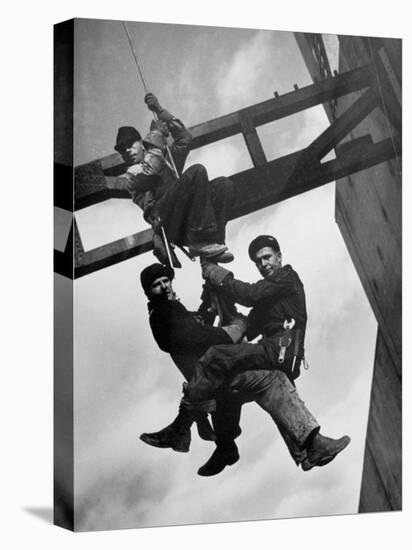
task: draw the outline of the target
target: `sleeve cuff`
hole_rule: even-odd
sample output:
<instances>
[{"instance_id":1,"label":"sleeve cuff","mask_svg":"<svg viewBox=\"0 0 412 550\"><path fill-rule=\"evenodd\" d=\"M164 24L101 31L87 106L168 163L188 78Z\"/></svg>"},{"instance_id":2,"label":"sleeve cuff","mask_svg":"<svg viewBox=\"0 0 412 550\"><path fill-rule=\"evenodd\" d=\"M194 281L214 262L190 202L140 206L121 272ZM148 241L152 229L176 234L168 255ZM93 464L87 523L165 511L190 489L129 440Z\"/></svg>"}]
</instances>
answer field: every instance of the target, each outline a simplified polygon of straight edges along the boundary
<instances>
[{"instance_id":1,"label":"sleeve cuff","mask_svg":"<svg viewBox=\"0 0 412 550\"><path fill-rule=\"evenodd\" d=\"M157 113L158 115L159 120L160 120L167 123L171 122L175 117L168 111L165 109L163 109Z\"/></svg>"},{"instance_id":2,"label":"sleeve cuff","mask_svg":"<svg viewBox=\"0 0 412 550\"><path fill-rule=\"evenodd\" d=\"M214 286L220 286L226 278L226 277L230 275L233 276L232 272L220 266L215 266L215 267L212 272L209 276L210 283Z\"/></svg>"}]
</instances>

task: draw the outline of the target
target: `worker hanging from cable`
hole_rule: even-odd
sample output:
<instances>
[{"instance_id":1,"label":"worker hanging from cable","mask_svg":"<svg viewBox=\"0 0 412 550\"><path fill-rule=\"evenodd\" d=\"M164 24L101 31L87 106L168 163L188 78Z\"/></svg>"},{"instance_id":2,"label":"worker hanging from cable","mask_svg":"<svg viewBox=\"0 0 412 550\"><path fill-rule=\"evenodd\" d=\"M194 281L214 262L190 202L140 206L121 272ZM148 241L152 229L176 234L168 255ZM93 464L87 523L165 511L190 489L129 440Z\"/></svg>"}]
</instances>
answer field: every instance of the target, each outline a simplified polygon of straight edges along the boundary
<instances>
[{"instance_id":1,"label":"worker hanging from cable","mask_svg":"<svg viewBox=\"0 0 412 550\"><path fill-rule=\"evenodd\" d=\"M181 172L190 149L191 135L180 120L175 117L162 107L154 94L148 92L137 58L128 33L129 40L146 93L145 102L156 118L151 125L149 133L142 139L140 134L135 128L128 126L121 127L118 131L115 148L122 156L127 168L124 176L133 201L142 208L145 220L152 224L156 235L163 229L169 241L180 246L188 246L191 254L214 262L225 263L233 260L233 256L228 250L225 244L225 229L229 211L233 202L233 184L228 178L222 177L209 181L206 169L198 163ZM169 263L166 258L159 257L159 250L157 256L162 263ZM167 140L171 136L173 142L169 149Z\"/></svg>"}]
</instances>

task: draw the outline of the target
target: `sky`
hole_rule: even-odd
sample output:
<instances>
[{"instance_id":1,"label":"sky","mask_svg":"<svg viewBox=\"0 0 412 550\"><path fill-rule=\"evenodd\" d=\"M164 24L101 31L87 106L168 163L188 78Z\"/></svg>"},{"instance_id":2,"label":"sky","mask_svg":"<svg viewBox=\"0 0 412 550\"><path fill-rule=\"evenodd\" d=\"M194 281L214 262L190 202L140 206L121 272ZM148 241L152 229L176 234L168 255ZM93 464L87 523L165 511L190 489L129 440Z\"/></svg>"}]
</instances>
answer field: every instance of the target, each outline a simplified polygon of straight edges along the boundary
<instances>
[{"instance_id":1,"label":"sky","mask_svg":"<svg viewBox=\"0 0 412 550\"><path fill-rule=\"evenodd\" d=\"M284 262L294 266L305 286L309 318L305 351L310 368L297 380L298 392L319 422L323 433L336 438L347 433L352 439L351 445L328 466L304 472L294 465L272 419L254 403L243 406L241 424L243 432L238 441L241 460L214 478L202 478L195 473L215 449L213 444L200 440L193 429L191 453L183 454L147 446L138 439L141 432L159 430L174 418L181 395L181 376L168 355L158 350L149 328L145 298L138 282L139 272L155 259L149 253L75 280L75 478L76 522L79 530L90 530L357 513L377 325L334 219L335 183L317 189L227 224L227 244L236 257L230 267L241 280L254 281L260 276L246 254L249 242L258 234L274 234L280 241ZM190 126L273 97L274 90L282 94L311 82L292 33L129 22L128 26L149 90L157 94L162 105ZM118 126L134 124L143 134L152 119L143 102L144 92L121 21L79 20L76 30L75 74L75 165L111 154ZM86 250L146 228L139 209L128 200L112 200L77 212L76 217ZM269 161L306 146L329 124L321 106L257 129ZM185 167L201 161L211 177L233 174L252 166L241 135L191 152ZM183 269L178 272L174 286L183 303L191 310L198 307L202 281L199 266L181 257ZM336 39L328 36L327 43L336 58Z\"/></svg>"}]
</instances>

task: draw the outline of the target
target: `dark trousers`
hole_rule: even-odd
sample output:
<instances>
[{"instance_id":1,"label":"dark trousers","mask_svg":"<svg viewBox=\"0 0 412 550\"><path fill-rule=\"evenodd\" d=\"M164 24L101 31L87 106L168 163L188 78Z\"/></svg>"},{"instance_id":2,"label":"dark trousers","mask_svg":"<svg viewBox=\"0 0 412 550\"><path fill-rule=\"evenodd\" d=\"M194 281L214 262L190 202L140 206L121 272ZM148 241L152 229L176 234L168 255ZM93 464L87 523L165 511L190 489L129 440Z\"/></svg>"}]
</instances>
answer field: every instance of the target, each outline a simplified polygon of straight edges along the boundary
<instances>
[{"instance_id":1,"label":"dark trousers","mask_svg":"<svg viewBox=\"0 0 412 550\"><path fill-rule=\"evenodd\" d=\"M210 348L197 363L192 376L185 393L185 398L193 403L215 399L218 392L222 390L227 382L238 374L247 370L273 370L273 364L267 354L265 347L260 344L249 344L216 345Z\"/></svg>"},{"instance_id":2,"label":"dark trousers","mask_svg":"<svg viewBox=\"0 0 412 550\"><path fill-rule=\"evenodd\" d=\"M310 435L319 431L319 424L300 398L293 383L288 377L286 373L274 368L274 363L263 344L235 344L231 345L218 345L210 348L197 364L190 382L185 392L183 403L190 404L191 408L196 408L196 403L207 402L216 399L217 410L219 395L232 391L239 392L239 397L243 397L243 402L252 399L271 415L277 426L284 440L295 463L299 465L306 455L304 447Z\"/></svg>"},{"instance_id":3,"label":"dark trousers","mask_svg":"<svg viewBox=\"0 0 412 550\"><path fill-rule=\"evenodd\" d=\"M233 202L233 183L227 177L219 177L209 182L207 171L202 165L196 164L187 169L178 180L171 184L165 193L157 202L157 209L166 231L169 240L177 244L184 245L198 242L225 243L225 229L228 215Z\"/></svg>"},{"instance_id":4,"label":"dark trousers","mask_svg":"<svg viewBox=\"0 0 412 550\"><path fill-rule=\"evenodd\" d=\"M216 410L211 414L213 426L216 438L216 443L223 445L231 442L240 435L241 431L240 425L241 407L245 401L245 397L223 390L216 395ZM188 382L190 383L194 373L194 368L200 357L193 355L186 355L171 354L172 358L178 368Z\"/></svg>"}]
</instances>

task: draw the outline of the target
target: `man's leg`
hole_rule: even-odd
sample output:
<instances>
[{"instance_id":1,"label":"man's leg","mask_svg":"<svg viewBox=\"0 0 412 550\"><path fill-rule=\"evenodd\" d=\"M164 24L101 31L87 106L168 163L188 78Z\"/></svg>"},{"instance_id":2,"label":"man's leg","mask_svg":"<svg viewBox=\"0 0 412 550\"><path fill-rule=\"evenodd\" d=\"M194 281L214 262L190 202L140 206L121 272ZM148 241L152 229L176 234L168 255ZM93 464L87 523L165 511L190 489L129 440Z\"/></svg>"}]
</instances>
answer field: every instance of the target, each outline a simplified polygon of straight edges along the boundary
<instances>
[{"instance_id":1,"label":"man's leg","mask_svg":"<svg viewBox=\"0 0 412 550\"><path fill-rule=\"evenodd\" d=\"M226 391L220 394L216 400L216 410L212 415L213 423L216 439L216 449L206 463L198 469L198 474L202 476L211 476L220 473L225 467L233 464L239 460L239 454L235 440L241 433L240 423L241 407L245 400L237 395Z\"/></svg>"},{"instance_id":2,"label":"man's leg","mask_svg":"<svg viewBox=\"0 0 412 550\"><path fill-rule=\"evenodd\" d=\"M184 442L190 435L190 427L202 412L214 412L216 408L216 398L219 392L223 390L225 382L231 377L243 371L254 368L259 369L267 367L267 359L264 347L258 344L231 344L212 346L199 361L195 367L194 375L188 384L185 384L183 397L178 416L175 420L175 429Z\"/></svg>"},{"instance_id":3,"label":"man's leg","mask_svg":"<svg viewBox=\"0 0 412 550\"><path fill-rule=\"evenodd\" d=\"M225 262L233 260L233 255L227 252L227 246L217 243L216 239L218 225L212 200L212 190L206 170L202 165L196 164L187 169L177 181L173 183L157 203L158 212L166 230L169 239L178 244L188 244L193 255L202 255L212 258L219 257L218 261Z\"/></svg>"},{"instance_id":4,"label":"man's leg","mask_svg":"<svg viewBox=\"0 0 412 550\"><path fill-rule=\"evenodd\" d=\"M190 434L186 434L182 437L176 433L176 418L172 423L160 430L155 432L141 434L140 439L147 444L159 448L171 448L178 452L189 452L191 439ZM186 380L190 380L193 374L194 366L199 358L198 355L184 354L170 354L173 361ZM199 415L196 420L197 430L200 438L207 441L215 441L215 434L209 422L207 412Z\"/></svg>"},{"instance_id":5,"label":"man's leg","mask_svg":"<svg viewBox=\"0 0 412 550\"><path fill-rule=\"evenodd\" d=\"M212 189L212 200L217 226L217 231L215 237L217 243L225 243L225 234L226 226L231 208L232 208L234 200L233 182L229 178L223 177L219 177L211 180L210 184Z\"/></svg>"},{"instance_id":6,"label":"man's leg","mask_svg":"<svg viewBox=\"0 0 412 550\"><path fill-rule=\"evenodd\" d=\"M178 231L180 235L183 230L196 240L202 233L207 232L213 233L217 230L217 225L212 202L210 185L206 169L201 164L196 164L187 169L180 177L177 181L172 184L158 201L156 205L160 216L167 229L171 234L170 238L176 239L175 231Z\"/></svg>"},{"instance_id":7,"label":"man's leg","mask_svg":"<svg viewBox=\"0 0 412 550\"><path fill-rule=\"evenodd\" d=\"M192 378L185 389L185 396L183 401L193 405L192 409L196 409L196 404L214 399L218 391L222 389L226 381L236 375L247 370L253 370L269 368L267 356L264 347L260 344L249 344L218 345L211 347L196 364Z\"/></svg>"},{"instance_id":8,"label":"man's leg","mask_svg":"<svg viewBox=\"0 0 412 550\"><path fill-rule=\"evenodd\" d=\"M266 411L270 414L277 426L296 464L302 464L302 469L306 471L315 466L323 466L327 464L349 444L350 438L345 436L337 440L322 436L319 432L320 427L317 421L307 408L299 396L295 387L289 380L284 372L278 370L270 371L247 371L234 378L230 387L235 392L246 392L250 395L254 396L254 400Z\"/></svg>"}]
</instances>

